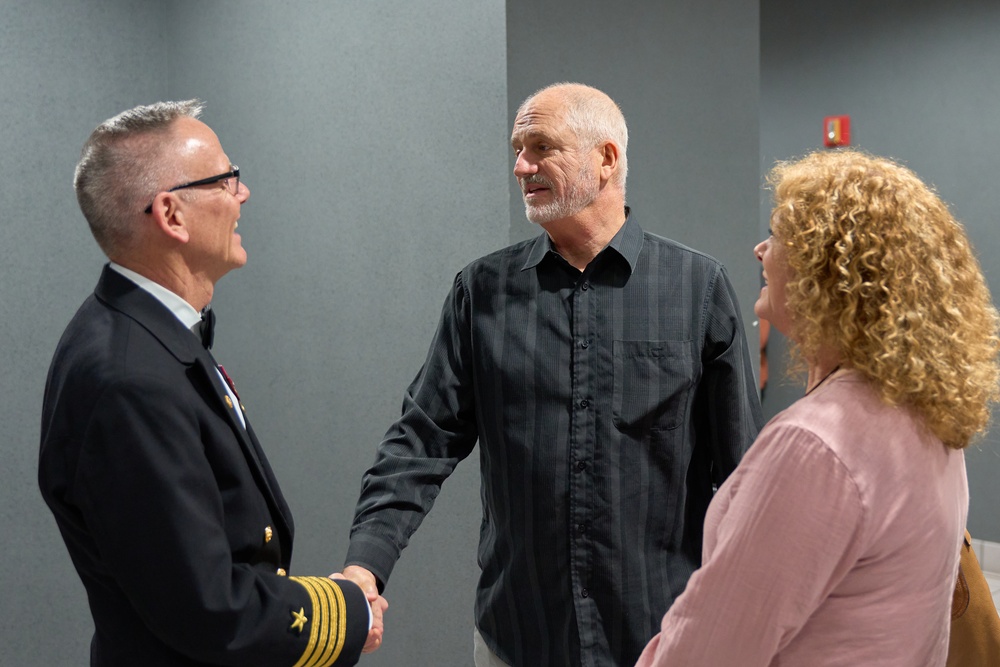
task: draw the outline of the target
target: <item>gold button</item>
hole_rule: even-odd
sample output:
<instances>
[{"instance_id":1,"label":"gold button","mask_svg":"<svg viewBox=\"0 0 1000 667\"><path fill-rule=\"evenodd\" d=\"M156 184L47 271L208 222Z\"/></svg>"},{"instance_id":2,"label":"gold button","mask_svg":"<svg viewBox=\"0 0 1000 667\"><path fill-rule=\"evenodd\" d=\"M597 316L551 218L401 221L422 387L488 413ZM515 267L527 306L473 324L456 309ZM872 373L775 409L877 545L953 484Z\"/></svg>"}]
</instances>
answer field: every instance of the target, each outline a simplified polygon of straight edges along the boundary
<instances>
[{"instance_id":1,"label":"gold button","mask_svg":"<svg viewBox=\"0 0 1000 667\"><path fill-rule=\"evenodd\" d=\"M277 575L282 577L287 576L287 574L286 570L282 568L278 568L276 572Z\"/></svg>"},{"instance_id":2,"label":"gold button","mask_svg":"<svg viewBox=\"0 0 1000 667\"><path fill-rule=\"evenodd\" d=\"M233 404L229 396L227 395L224 400L228 408L232 409L233 408Z\"/></svg>"},{"instance_id":3,"label":"gold button","mask_svg":"<svg viewBox=\"0 0 1000 667\"><path fill-rule=\"evenodd\" d=\"M272 527L268 526L264 530L264 539L265 543L269 543L273 536L273 532Z\"/></svg>"}]
</instances>

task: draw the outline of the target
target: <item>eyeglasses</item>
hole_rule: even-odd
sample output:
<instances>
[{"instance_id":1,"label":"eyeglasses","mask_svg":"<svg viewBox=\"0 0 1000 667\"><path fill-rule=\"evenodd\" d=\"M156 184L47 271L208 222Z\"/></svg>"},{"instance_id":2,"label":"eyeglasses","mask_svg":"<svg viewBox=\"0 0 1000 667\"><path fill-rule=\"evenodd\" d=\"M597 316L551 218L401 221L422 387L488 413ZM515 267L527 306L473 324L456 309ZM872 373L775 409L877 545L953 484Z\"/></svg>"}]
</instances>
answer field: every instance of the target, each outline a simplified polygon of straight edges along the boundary
<instances>
[{"instance_id":1,"label":"eyeglasses","mask_svg":"<svg viewBox=\"0 0 1000 667\"><path fill-rule=\"evenodd\" d=\"M235 165L231 165L231 171L207 178L194 181L173 187L165 192L170 192L193 187L213 184L222 181L224 181L227 188L232 195L237 195L239 191L240 175L240 171L239 167ZM152 210L152 201L149 206L145 209L145 214L151 214Z\"/></svg>"}]
</instances>

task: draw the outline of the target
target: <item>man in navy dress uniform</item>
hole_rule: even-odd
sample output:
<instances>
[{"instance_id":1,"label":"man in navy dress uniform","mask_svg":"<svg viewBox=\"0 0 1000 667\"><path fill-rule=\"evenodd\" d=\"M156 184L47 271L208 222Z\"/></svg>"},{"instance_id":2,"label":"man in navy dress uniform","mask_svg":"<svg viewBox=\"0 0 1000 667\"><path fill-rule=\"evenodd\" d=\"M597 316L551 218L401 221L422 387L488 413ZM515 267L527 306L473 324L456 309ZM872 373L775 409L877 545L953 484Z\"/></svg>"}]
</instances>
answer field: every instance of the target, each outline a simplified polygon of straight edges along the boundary
<instances>
[{"instance_id":1,"label":"man in navy dress uniform","mask_svg":"<svg viewBox=\"0 0 1000 667\"><path fill-rule=\"evenodd\" d=\"M248 260L236 227L249 191L212 130L198 119L202 105L195 101L159 103L130 109L99 125L86 143L74 177L78 201L97 242L110 260L93 291L68 325L53 358L45 391L41 430L39 484L85 587L95 625L90 664L95 667L242 665L293 667L355 664L364 648L372 649L380 641L382 598L368 599L354 583L321 576L289 576L293 536L292 516L231 381L209 351L213 316L208 308L216 281Z\"/></svg>"}]
</instances>

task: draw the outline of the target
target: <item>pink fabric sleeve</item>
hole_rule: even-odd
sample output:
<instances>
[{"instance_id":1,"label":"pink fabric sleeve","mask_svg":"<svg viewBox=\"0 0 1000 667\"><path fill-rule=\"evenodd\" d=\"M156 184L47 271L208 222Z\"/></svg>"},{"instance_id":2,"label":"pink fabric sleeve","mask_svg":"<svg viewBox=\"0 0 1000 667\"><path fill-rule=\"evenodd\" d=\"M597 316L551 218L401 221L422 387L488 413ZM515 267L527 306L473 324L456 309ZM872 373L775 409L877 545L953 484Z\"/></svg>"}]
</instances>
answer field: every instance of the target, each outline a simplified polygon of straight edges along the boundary
<instances>
[{"instance_id":1,"label":"pink fabric sleeve","mask_svg":"<svg viewBox=\"0 0 1000 667\"><path fill-rule=\"evenodd\" d=\"M768 666L856 562L866 515L857 485L836 455L811 433L789 425L774 425L764 431L713 501L707 522L703 564L662 620L661 632L650 641L637 663L638 667L689 665L738 665L742 667Z\"/></svg>"}]
</instances>

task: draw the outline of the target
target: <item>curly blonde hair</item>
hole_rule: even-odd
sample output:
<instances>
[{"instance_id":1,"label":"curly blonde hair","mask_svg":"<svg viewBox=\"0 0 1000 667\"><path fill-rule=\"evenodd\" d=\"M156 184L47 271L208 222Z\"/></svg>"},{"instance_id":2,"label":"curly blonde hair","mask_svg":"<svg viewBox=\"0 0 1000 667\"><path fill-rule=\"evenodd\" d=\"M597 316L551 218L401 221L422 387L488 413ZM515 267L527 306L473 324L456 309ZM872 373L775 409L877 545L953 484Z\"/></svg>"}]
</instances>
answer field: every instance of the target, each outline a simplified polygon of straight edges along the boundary
<instances>
[{"instance_id":1,"label":"curly blonde hair","mask_svg":"<svg viewBox=\"0 0 1000 667\"><path fill-rule=\"evenodd\" d=\"M927 427L949 447L961 449L989 425L990 405L998 399L999 317L963 227L954 219L941 199L910 170L889 160L855 151L817 152L796 161L777 164L767 179L774 190L775 206L771 222L773 238L784 247L792 276L787 285L787 307L793 324L791 335L799 365L826 346L839 351L843 364L865 375L886 404L908 406L922 417Z\"/></svg>"}]
</instances>

